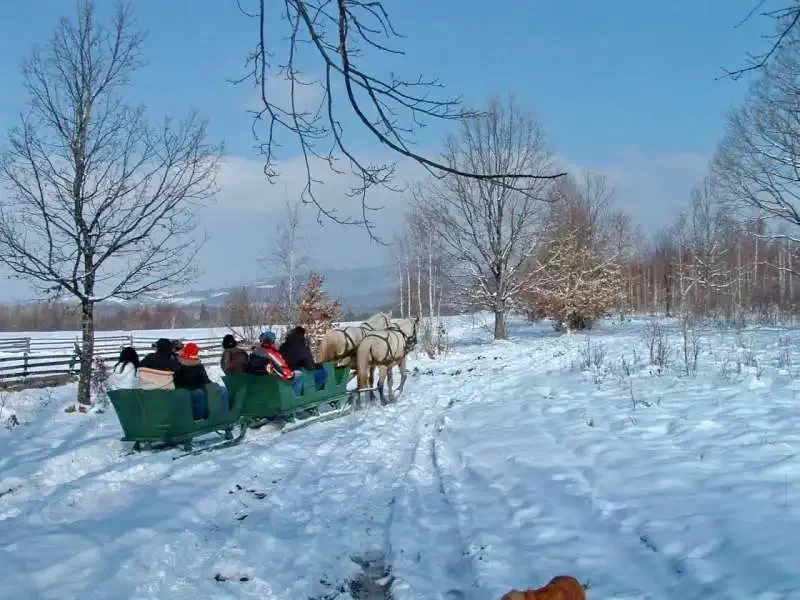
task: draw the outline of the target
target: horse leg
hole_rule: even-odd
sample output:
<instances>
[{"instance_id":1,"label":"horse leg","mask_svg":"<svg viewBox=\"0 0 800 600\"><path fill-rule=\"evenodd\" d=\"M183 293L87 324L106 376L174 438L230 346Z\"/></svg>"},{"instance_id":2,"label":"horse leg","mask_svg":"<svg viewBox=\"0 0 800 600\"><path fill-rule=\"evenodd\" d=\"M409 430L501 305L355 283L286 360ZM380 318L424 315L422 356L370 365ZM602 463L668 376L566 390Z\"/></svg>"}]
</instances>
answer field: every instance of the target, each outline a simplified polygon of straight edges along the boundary
<instances>
[{"instance_id":1,"label":"horse leg","mask_svg":"<svg viewBox=\"0 0 800 600\"><path fill-rule=\"evenodd\" d=\"M400 369L401 375L401 379L400 384L398 390L398 395L402 394L407 377L406 358L404 355L398 364Z\"/></svg>"},{"instance_id":2,"label":"horse leg","mask_svg":"<svg viewBox=\"0 0 800 600\"><path fill-rule=\"evenodd\" d=\"M384 383L386 379L387 371L385 367L381 366L379 369L379 374L378 387L381 405L385 405L386 401L384 391Z\"/></svg>"},{"instance_id":3,"label":"horse leg","mask_svg":"<svg viewBox=\"0 0 800 600\"><path fill-rule=\"evenodd\" d=\"M393 365L391 364L386 367L388 388L389 398L389 402L392 403L395 401L393 387Z\"/></svg>"}]
</instances>

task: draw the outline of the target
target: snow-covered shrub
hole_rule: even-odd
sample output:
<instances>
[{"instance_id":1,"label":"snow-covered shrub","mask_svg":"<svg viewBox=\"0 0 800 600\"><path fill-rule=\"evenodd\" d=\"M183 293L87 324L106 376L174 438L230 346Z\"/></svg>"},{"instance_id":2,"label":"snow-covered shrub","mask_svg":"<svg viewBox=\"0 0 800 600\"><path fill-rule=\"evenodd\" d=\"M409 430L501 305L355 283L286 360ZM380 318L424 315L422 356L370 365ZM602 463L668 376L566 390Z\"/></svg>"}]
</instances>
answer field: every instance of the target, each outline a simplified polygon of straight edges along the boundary
<instances>
[{"instance_id":1,"label":"snow-covered shrub","mask_svg":"<svg viewBox=\"0 0 800 600\"><path fill-rule=\"evenodd\" d=\"M569 177L559 180L552 190L553 203L543 228L545 233L539 243L539 247L528 268L528 278L535 283L524 297L526 304L525 309L529 317L550 316L557 331L590 329L601 315L612 309L620 309L624 288L620 264L622 249L614 214L610 209L612 193L603 177L589 174L581 184Z\"/></svg>"},{"instance_id":2,"label":"snow-covered shrub","mask_svg":"<svg viewBox=\"0 0 800 600\"><path fill-rule=\"evenodd\" d=\"M653 319L647 322L644 335L649 352L650 363L658 368L658 374L668 367L670 360L669 334L658 319Z\"/></svg>"},{"instance_id":3,"label":"snow-covered shrub","mask_svg":"<svg viewBox=\"0 0 800 600\"><path fill-rule=\"evenodd\" d=\"M791 365L791 337L781 335L779 338L778 344L779 348L777 360L777 369L788 369Z\"/></svg>"},{"instance_id":4,"label":"snow-covered shrub","mask_svg":"<svg viewBox=\"0 0 800 600\"><path fill-rule=\"evenodd\" d=\"M107 394L110 376L110 372L106 363L102 356L96 356L94 359L92 375L91 388L94 403L102 407L106 407L108 403Z\"/></svg>"},{"instance_id":5,"label":"snow-covered shrub","mask_svg":"<svg viewBox=\"0 0 800 600\"><path fill-rule=\"evenodd\" d=\"M602 343L592 343L590 338L586 338L586 343L579 348L580 368L583 371L588 371L592 373L594 382L598 383L602 380L606 373L605 363L606 351Z\"/></svg>"},{"instance_id":6,"label":"snow-covered shrub","mask_svg":"<svg viewBox=\"0 0 800 600\"><path fill-rule=\"evenodd\" d=\"M695 320L690 313L686 313L683 317L681 323L681 331L683 346L684 372L689 376L695 375L697 370L697 365L700 349L700 343Z\"/></svg>"},{"instance_id":7,"label":"snow-covered shrub","mask_svg":"<svg viewBox=\"0 0 800 600\"><path fill-rule=\"evenodd\" d=\"M447 354L448 344L448 334L446 322L440 318L433 319L429 317L421 320L419 327L418 338L421 346L429 358L434 358Z\"/></svg>"}]
</instances>

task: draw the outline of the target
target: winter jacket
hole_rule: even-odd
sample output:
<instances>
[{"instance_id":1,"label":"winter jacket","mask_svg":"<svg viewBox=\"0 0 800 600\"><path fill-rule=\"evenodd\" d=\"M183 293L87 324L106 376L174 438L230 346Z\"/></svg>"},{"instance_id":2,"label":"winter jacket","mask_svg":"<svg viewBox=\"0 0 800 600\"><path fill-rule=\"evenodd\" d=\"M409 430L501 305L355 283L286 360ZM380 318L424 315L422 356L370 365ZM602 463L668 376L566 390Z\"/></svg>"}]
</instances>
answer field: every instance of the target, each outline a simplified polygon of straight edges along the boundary
<instances>
[{"instance_id":1,"label":"winter jacket","mask_svg":"<svg viewBox=\"0 0 800 600\"><path fill-rule=\"evenodd\" d=\"M296 370L300 369L309 370L313 370L319 367L314 360L310 349L306 343L304 337L295 331L292 331L287 334L286 339L279 350L292 370Z\"/></svg>"},{"instance_id":2,"label":"winter jacket","mask_svg":"<svg viewBox=\"0 0 800 600\"><path fill-rule=\"evenodd\" d=\"M267 373L276 375L281 379L285 381L291 380L294 376L294 372L289 366L284 358L276 348L269 346L259 346L253 350L249 359L248 368L251 373L260 374Z\"/></svg>"},{"instance_id":3,"label":"winter jacket","mask_svg":"<svg viewBox=\"0 0 800 600\"><path fill-rule=\"evenodd\" d=\"M225 350L222 355L220 363L221 368L225 374L238 373L242 373L247 371L248 361L248 356L247 352L240 348L234 347Z\"/></svg>"},{"instance_id":4,"label":"winter jacket","mask_svg":"<svg viewBox=\"0 0 800 600\"><path fill-rule=\"evenodd\" d=\"M204 367L199 359L183 359L181 362L181 368L174 374L174 383L176 389L199 389L211 382Z\"/></svg>"},{"instance_id":5,"label":"winter jacket","mask_svg":"<svg viewBox=\"0 0 800 600\"><path fill-rule=\"evenodd\" d=\"M138 371L132 363L125 363L124 365L117 363L114 367L109 375L108 386L110 390L123 389L135 389L140 387L140 381Z\"/></svg>"},{"instance_id":6,"label":"winter jacket","mask_svg":"<svg viewBox=\"0 0 800 600\"><path fill-rule=\"evenodd\" d=\"M181 364L171 351L165 352L161 350L156 350L158 351L149 354L141 361L140 366L145 368L163 371L170 371L174 373L180 370Z\"/></svg>"}]
</instances>

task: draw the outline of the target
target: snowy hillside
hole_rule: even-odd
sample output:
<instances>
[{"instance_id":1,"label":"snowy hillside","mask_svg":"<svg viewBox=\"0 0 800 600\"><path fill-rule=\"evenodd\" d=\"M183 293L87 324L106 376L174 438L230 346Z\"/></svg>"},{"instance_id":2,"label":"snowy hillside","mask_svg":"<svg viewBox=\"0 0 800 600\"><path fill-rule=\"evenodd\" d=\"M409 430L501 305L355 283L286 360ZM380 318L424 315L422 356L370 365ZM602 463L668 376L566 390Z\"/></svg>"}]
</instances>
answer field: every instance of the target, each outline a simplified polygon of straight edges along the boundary
<instances>
[{"instance_id":1,"label":"snowy hillside","mask_svg":"<svg viewBox=\"0 0 800 600\"><path fill-rule=\"evenodd\" d=\"M172 599L221 598L346 600L356 598L497 600L508 589L539 586L556 574L570 574L590 583L589 599L800 599L800 471L797 464L800 331L771 329L700 331L697 374L685 375L681 334L675 322L666 329L667 365L651 365L645 321L603 324L590 334L556 335L547 324L515 324L508 342L490 343L488 333L462 317L451 321L451 352L445 360L415 359L405 393L394 406L377 407L281 436L268 427L250 431L241 446L174 460L177 451L126 456L115 414L65 414L62 409L73 400L74 387L9 394L0 399L2 423L14 412L22 425L0 430L0 599Z\"/></svg>"},{"instance_id":2,"label":"snowy hillside","mask_svg":"<svg viewBox=\"0 0 800 600\"><path fill-rule=\"evenodd\" d=\"M396 291L396 277L394 267L390 266L364 267L356 269L325 269L325 289L333 296L342 300L349 310L371 310L380 308L391 301ZM203 305L210 307L219 307L224 305L231 293L238 286L228 286L190 289L168 293L150 294L137 298L136 302L159 304L172 304L177 306L198 308ZM269 299L278 283L267 280L245 284L254 299ZM110 302L122 305L127 304L126 300L112 298Z\"/></svg>"}]
</instances>

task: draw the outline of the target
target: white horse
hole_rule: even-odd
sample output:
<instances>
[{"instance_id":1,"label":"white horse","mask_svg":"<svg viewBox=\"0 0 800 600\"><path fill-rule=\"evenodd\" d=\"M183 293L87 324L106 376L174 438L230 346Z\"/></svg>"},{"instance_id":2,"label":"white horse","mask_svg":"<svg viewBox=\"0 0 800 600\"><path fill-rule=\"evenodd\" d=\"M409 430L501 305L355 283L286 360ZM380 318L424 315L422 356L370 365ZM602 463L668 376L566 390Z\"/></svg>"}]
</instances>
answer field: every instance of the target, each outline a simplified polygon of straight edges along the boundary
<instances>
[{"instance_id":1,"label":"white horse","mask_svg":"<svg viewBox=\"0 0 800 600\"><path fill-rule=\"evenodd\" d=\"M407 376L406 357L416 344L419 321L419 317L413 317L396 322L383 330L376 330L368 332L357 346L356 355L358 390L371 387L374 367L379 365L380 371L378 386L381 402L386 403L383 390L384 381L388 379L389 393L389 400L394 401L392 369L395 365L399 366L401 373L401 381L398 390L398 394L402 393Z\"/></svg>"},{"instance_id":2,"label":"white horse","mask_svg":"<svg viewBox=\"0 0 800 600\"><path fill-rule=\"evenodd\" d=\"M391 324L391 315L380 312L373 315L359 326L349 326L342 328L331 329L324 334L319 347L317 362L321 363L333 360L337 361L336 367L352 366L357 347L366 334L372 331L388 328Z\"/></svg>"}]
</instances>

